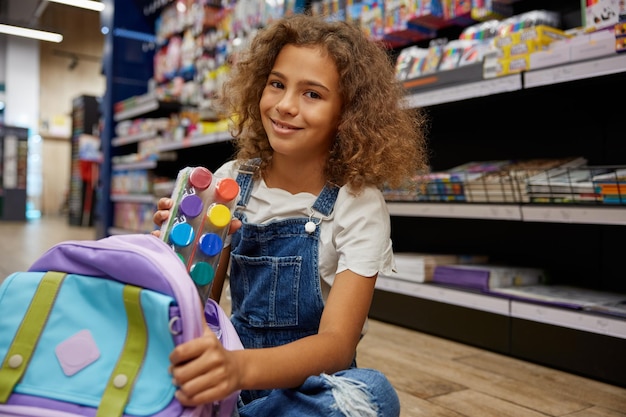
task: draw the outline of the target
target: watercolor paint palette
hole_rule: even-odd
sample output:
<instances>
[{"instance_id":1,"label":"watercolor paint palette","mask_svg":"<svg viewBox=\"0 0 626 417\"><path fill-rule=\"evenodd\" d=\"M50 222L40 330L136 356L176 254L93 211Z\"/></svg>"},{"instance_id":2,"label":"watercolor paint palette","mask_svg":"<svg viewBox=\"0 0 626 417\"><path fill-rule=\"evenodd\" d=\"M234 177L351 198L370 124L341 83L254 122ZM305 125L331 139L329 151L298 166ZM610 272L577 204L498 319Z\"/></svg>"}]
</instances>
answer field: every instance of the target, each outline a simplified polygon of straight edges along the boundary
<instances>
[{"instance_id":1,"label":"watercolor paint palette","mask_svg":"<svg viewBox=\"0 0 626 417\"><path fill-rule=\"evenodd\" d=\"M233 213L239 194L239 186L233 178L215 178L211 171L203 167L186 167L179 171L174 190L171 197L174 202L169 220L161 227L161 239L172 247L186 267L199 292L203 302L209 297L213 281L228 232Z\"/></svg>"}]
</instances>

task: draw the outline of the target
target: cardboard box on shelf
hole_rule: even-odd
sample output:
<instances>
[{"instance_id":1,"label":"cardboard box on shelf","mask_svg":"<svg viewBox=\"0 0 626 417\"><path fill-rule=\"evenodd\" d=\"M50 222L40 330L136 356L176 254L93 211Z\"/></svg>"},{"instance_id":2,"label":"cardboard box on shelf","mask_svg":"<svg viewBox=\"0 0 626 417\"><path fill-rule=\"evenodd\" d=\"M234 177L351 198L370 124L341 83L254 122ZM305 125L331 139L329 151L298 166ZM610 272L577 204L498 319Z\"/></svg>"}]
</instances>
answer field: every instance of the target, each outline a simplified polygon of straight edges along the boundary
<instances>
[{"instance_id":1,"label":"cardboard box on shelf","mask_svg":"<svg viewBox=\"0 0 626 417\"><path fill-rule=\"evenodd\" d=\"M624 7L622 2L618 0L586 0L586 5L583 16L585 28L589 30L598 30L614 26L619 20L621 9Z\"/></svg>"},{"instance_id":2,"label":"cardboard box on shelf","mask_svg":"<svg viewBox=\"0 0 626 417\"><path fill-rule=\"evenodd\" d=\"M554 41L546 50L538 51L530 55L529 69L531 70L564 64L571 61L570 52L570 46L568 40Z\"/></svg>"},{"instance_id":3,"label":"cardboard box on shelf","mask_svg":"<svg viewBox=\"0 0 626 417\"><path fill-rule=\"evenodd\" d=\"M551 52L553 44L571 39L573 35L554 27L543 25L526 28L494 38L494 44L498 52L485 58L485 78L497 76L502 76L541 67L563 63L569 61L569 45L566 51L557 49L557 53ZM537 58L533 57L538 54Z\"/></svg>"},{"instance_id":4,"label":"cardboard box on shelf","mask_svg":"<svg viewBox=\"0 0 626 417\"><path fill-rule=\"evenodd\" d=\"M547 45L557 40L567 39L572 37L567 33L559 29L544 25L539 25L522 29L518 31L512 32L505 35L496 37L494 41L496 47L501 48L519 43L531 41L539 45Z\"/></svg>"},{"instance_id":5,"label":"cardboard box on shelf","mask_svg":"<svg viewBox=\"0 0 626 417\"><path fill-rule=\"evenodd\" d=\"M517 73L528 70L530 67L530 58L531 54L526 54L513 57L501 59L498 59L498 62L496 66L496 76L502 76Z\"/></svg>"},{"instance_id":6,"label":"cardboard box on shelf","mask_svg":"<svg viewBox=\"0 0 626 417\"><path fill-rule=\"evenodd\" d=\"M514 43L501 47L501 54L502 58L511 58L522 55L526 55L547 49L547 45L542 44L537 42L533 40L527 40Z\"/></svg>"},{"instance_id":7,"label":"cardboard box on shelf","mask_svg":"<svg viewBox=\"0 0 626 417\"><path fill-rule=\"evenodd\" d=\"M570 49L570 57L572 61L577 61L590 59L615 54L615 34L613 28L576 36L569 41Z\"/></svg>"}]
</instances>

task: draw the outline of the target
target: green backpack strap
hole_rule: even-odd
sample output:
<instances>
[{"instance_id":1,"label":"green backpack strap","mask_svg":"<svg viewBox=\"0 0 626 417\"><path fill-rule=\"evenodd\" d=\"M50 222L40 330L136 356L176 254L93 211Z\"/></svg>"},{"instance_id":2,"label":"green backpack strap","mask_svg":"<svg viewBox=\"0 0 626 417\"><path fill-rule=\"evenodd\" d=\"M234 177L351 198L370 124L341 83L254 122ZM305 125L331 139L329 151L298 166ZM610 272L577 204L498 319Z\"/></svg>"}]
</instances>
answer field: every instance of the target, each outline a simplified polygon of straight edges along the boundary
<instances>
[{"instance_id":1,"label":"green backpack strap","mask_svg":"<svg viewBox=\"0 0 626 417\"><path fill-rule=\"evenodd\" d=\"M53 306L59 289L66 275L65 273L49 271L43 276L34 294L26 313L10 346L0 369L0 403L6 403L14 388L24 375Z\"/></svg>"},{"instance_id":2,"label":"green backpack strap","mask_svg":"<svg viewBox=\"0 0 626 417\"><path fill-rule=\"evenodd\" d=\"M127 334L123 349L115 368L109 378L97 412L96 417L107 417L122 416L131 394L135 382L143 363L147 348L147 328L140 300L141 288L127 284L123 291L123 297L128 320Z\"/></svg>"}]
</instances>

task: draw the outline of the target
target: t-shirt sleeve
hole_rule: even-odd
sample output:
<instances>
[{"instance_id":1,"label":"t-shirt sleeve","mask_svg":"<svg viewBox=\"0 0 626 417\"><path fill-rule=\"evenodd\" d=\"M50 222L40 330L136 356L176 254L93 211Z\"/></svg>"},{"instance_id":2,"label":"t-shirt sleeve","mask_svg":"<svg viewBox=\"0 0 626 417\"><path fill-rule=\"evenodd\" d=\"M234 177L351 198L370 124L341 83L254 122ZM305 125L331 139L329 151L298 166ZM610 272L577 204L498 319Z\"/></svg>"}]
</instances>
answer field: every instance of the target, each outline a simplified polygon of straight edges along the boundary
<instances>
[{"instance_id":1,"label":"t-shirt sleeve","mask_svg":"<svg viewBox=\"0 0 626 417\"><path fill-rule=\"evenodd\" d=\"M337 274L347 269L364 276L372 276L377 273L389 274L395 269L390 232L390 218L386 203L382 194L379 190L373 187L367 187L357 196L349 195L346 190L341 190L335 209L335 241L338 259Z\"/></svg>"}]
</instances>

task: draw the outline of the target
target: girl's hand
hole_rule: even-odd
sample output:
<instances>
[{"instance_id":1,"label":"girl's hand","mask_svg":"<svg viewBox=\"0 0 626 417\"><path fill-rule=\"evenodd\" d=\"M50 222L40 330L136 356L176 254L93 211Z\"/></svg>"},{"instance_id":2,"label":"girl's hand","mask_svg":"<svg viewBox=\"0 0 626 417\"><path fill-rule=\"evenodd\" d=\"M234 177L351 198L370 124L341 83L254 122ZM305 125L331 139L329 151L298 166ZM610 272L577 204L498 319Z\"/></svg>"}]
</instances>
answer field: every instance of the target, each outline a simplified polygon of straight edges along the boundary
<instances>
[{"instance_id":1,"label":"girl's hand","mask_svg":"<svg viewBox=\"0 0 626 417\"><path fill-rule=\"evenodd\" d=\"M174 384L178 387L176 397L184 406L195 406L221 400L237 390L239 385L239 365L233 352L226 350L213 332L205 325L204 334L200 337L180 345L175 348L170 355L170 371L172 375Z\"/></svg>"},{"instance_id":2,"label":"girl's hand","mask_svg":"<svg viewBox=\"0 0 626 417\"><path fill-rule=\"evenodd\" d=\"M170 211L173 205L173 200L170 198L164 198L166 197L158 199L160 200L157 203L157 210L153 216L153 223L159 227L161 227L164 222L168 219L170 215ZM155 230L150 233L158 237L160 236L160 230Z\"/></svg>"}]
</instances>

